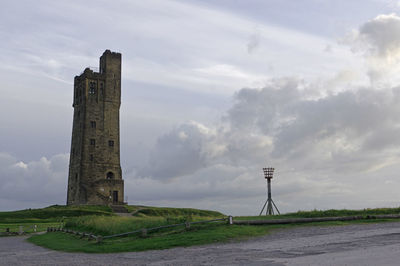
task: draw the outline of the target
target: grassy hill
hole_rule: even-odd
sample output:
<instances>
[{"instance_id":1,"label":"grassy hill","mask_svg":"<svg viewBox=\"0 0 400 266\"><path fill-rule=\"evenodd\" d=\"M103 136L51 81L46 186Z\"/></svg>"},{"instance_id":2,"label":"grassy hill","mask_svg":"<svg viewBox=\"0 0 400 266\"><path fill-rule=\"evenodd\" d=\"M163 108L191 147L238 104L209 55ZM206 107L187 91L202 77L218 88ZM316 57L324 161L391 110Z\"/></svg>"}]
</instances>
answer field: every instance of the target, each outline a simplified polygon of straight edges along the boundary
<instances>
[{"instance_id":1,"label":"grassy hill","mask_svg":"<svg viewBox=\"0 0 400 266\"><path fill-rule=\"evenodd\" d=\"M0 212L0 223L24 223L47 222L56 222L60 221L64 217L74 217L88 215L104 215L108 216L113 214L110 207L106 206L69 206L53 205L45 208L35 209L29 209L14 211Z\"/></svg>"},{"instance_id":2,"label":"grassy hill","mask_svg":"<svg viewBox=\"0 0 400 266\"><path fill-rule=\"evenodd\" d=\"M0 212L0 223L23 223L46 222L58 222L65 218L88 216L113 216L115 215L110 207L106 206L93 206L89 205L75 206L53 205L45 208L33 209L29 209L14 211ZM187 216L210 217L220 217L224 216L222 213L214 211L185 208L178 208L158 207L144 206L128 205L126 207L133 217L170 217Z\"/></svg>"},{"instance_id":3,"label":"grassy hill","mask_svg":"<svg viewBox=\"0 0 400 266\"><path fill-rule=\"evenodd\" d=\"M204 210L189 208L180 208L160 207L142 206L130 205L126 207L130 213L131 212L133 216L138 217L168 217L187 216L210 217L222 217L225 215L216 211Z\"/></svg>"},{"instance_id":4,"label":"grassy hill","mask_svg":"<svg viewBox=\"0 0 400 266\"><path fill-rule=\"evenodd\" d=\"M32 209L9 212L0 212L0 232L6 227L13 225L23 224L27 227L34 223L39 225L39 230L45 230L47 226L61 226L61 220L64 227L71 230L105 236L134 231L144 228L149 228L174 224L179 224L189 221L195 222L224 217L222 213L214 211L185 208L177 208L142 206L131 205L126 207L130 214L126 217L116 216L108 206L59 206L55 205L40 209ZM196 223L187 228L183 226L151 231L143 238L138 233L127 236L104 239L102 243L82 239L78 236L59 232L55 232L33 236L28 240L36 244L53 249L74 252L94 252L99 253L148 250L153 249L162 249L180 246L187 246L228 241L267 234L272 230L278 228L289 228L300 225L296 224L284 225L259 225L255 226L243 225L229 225L225 222L215 222L203 224ZM250 216L234 217L235 220L275 219L292 218L332 217L343 216L360 216L390 214L400 214L400 208L381 208L379 209L349 210L302 211L272 216ZM311 223L303 226L344 225L354 223L381 222L392 221L395 219L370 219L372 220L339 221Z\"/></svg>"},{"instance_id":5,"label":"grassy hill","mask_svg":"<svg viewBox=\"0 0 400 266\"><path fill-rule=\"evenodd\" d=\"M20 225L24 225L24 232L33 232L34 225L38 226L38 231L44 231L48 227L58 227L63 224L71 229L100 234L111 234L120 233L139 228L163 225L183 222L189 220L203 220L223 217L223 214L215 211L203 210L187 208L173 208L129 205L124 207L130 212L130 217L120 217L113 213L111 208L107 206L71 206L53 205L45 208L14 211L0 212L0 233L5 231L8 227L12 232L17 232Z\"/></svg>"}]
</instances>

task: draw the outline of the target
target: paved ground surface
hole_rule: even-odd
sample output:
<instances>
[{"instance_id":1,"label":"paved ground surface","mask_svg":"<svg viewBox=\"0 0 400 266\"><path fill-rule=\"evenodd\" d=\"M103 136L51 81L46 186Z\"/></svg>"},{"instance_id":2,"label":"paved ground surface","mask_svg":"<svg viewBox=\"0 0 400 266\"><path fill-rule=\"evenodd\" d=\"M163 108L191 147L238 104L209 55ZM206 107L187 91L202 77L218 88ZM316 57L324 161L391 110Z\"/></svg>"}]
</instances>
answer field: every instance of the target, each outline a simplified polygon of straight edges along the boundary
<instances>
[{"instance_id":1,"label":"paved ground surface","mask_svg":"<svg viewBox=\"0 0 400 266\"><path fill-rule=\"evenodd\" d=\"M330 227L302 227L294 229L277 231L269 235L241 242L172 249L159 251L152 251L133 253L93 254L57 252L36 246L25 241L25 237L0 237L0 265L276 265L400 265L400 223L381 223L379 224L357 225Z\"/></svg>"}]
</instances>

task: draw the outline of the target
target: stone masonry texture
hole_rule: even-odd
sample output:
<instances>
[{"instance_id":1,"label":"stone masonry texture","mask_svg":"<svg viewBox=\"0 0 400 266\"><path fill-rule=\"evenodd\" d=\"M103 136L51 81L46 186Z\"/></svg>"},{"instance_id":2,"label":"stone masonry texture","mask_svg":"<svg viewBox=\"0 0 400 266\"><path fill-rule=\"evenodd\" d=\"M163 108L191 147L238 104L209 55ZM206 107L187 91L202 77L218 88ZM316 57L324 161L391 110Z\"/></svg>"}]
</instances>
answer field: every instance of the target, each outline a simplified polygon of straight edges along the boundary
<instances>
[{"instance_id":1,"label":"stone masonry texture","mask_svg":"<svg viewBox=\"0 0 400 266\"><path fill-rule=\"evenodd\" d=\"M121 102L121 54L106 50L100 58L99 72L86 68L83 73L74 79L74 91L73 104L74 112L68 182L67 205L73 205L89 204L94 205L124 204L124 183L120 163L120 144L119 113Z\"/></svg>"}]
</instances>

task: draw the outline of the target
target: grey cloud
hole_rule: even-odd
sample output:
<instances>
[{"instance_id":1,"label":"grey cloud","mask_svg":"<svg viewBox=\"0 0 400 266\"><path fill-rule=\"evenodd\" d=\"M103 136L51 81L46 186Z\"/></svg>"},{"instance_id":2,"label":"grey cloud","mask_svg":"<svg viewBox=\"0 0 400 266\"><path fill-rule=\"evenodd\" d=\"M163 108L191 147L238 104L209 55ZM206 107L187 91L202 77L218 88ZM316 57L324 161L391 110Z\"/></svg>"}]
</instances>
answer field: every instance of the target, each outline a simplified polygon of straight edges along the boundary
<instances>
[{"instance_id":1,"label":"grey cloud","mask_svg":"<svg viewBox=\"0 0 400 266\"><path fill-rule=\"evenodd\" d=\"M313 92L315 84L309 83L293 78L271 80L267 86L261 89L242 89L235 96L234 104L224 117L220 126L216 126L203 132L194 124L177 127L159 139L152 153L157 155L151 161L155 166L155 170L142 173L154 180L171 179L170 186L180 186L189 188L190 181L197 192L183 192L178 190L175 196L166 196L189 198L189 194L209 198L221 194L224 187L235 197L249 198L253 195L262 195L260 169L267 165L275 166L282 174L282 184L277 186L276 194L286 198L288 189L306 198L322 198L329 195L332 199L344 195L349 196L356 187L363 184L363 176L368 171L376 172L395 162L400 162L400 142L395 140L400 126L399 88L388 88L381 90L370 88L361 88L351 91L344 91L315 98ZM185 140L179 137L182 132L187 132ZM214 170L217 165L223 165L219 172ZM206 153L205 150L219 150L215 153ZM309 192L316 190L321 191L321 195ZM237 182L235 187L230 186L233 180ZM231 176L232 180L228 180L223 176ZM351 176L351 182L345 180ZM291 174L285 174L290 169ZM248 180L248 175L254 176Z\"/></svg>"},{"instance_id":2,"label":"grey cloud","mask_svg":"<svg viewBox=\"0 0 400 266\"><path fill-rule=\"evenodd\" d=\"M0 176L1 180L0 193L0 209L5 210L9 209L9 206L3 205L7 202L13 202L13 206L24 206L24 208L40 205L63 204L65 201L68 162L69 158L69 154L62 154L56 155L48 159L44 157L37 161L23 162L18 160L10 155L5 153L0 153Z\"/></svg>"},{"instance_id":3,"label":"grey cloud","mask_svg":"<svg viewBox=\"0 0 400 266\"><path fill-rule=\"evenodd\" d=\"M388 15L380 15L362 25L359 30L359 35L357 38L368 46L369 52L375 55L388 59L388 58L398 54L400 51L400 18L395 14L390 14Z\"/></svg>"},{"instance_id":4,"label":"grey cloud","mask_svg":"<svg viewBox=\"0 0 400 266\"><path fill-rule=\"evenodd\" d=\"M9 154L4 152L0 152L0 169L2 169L11 165L13 165L17 162L15 158Z\"/></svg>"},{"instance_id":5,"label":"grey cloud","mask_svg":"<svg viewBox=\"0 0 400 266\"><path fill-rule=\"evenodd\" d=\"M343 39L342 42L351 46L352 49L355 53L360 51L366 54L385 59L390 59L393 55L397 55L400 50L400 18L395 14L390 14L388 15L382 14L366 22L360 26L358 30L354 30Z\"/></svg>"},{"instance_id":6,"label":"grey cloud","mask_svg":"<svg viewBox=\"0 0 400 266\"><path fill-rule=\"evenodd\" d=\"M229 121L230 125L234 128L244 130L259 129L265 132L272 130L278 126L276 117L278 116L282 122L286 119L290 120L290 117L281 117L282 110L281 109L303 97L297 87L302 86L301 81L295 78L272 79L267 86L261 90L255 89L241 89L235 96L235 102L232 108L228 111Z\"/></svg>"},{"instance_id":7,"label":"grey cloud","mask_svg":"<svg viewBox=\"0 0 400 266\"><path fill-rule=\"evenodd\" d=\"M361 25L358 30L355 30L344 39L342 43L349 45L353 52L362 52L368 61L366 61L368 68L367 74L373 84L388 76L388 74L395 70L397 71L400 58L400 17L395 14L382 14L367 22Z\"/></svg>"},{"instance_id":8,"label":"grey cloud","mask_svg":"<svg viewBox=\"0 0 400 266\"><path fill-rule=\"evenodd\" d=\"M234 125L233 130L242 131L244 136L248 134L269 136L273 143L273 149L269 155L273 158L287 158L292 155L302 158L310 153L319 152L320 147L324 147L324 153L349 153L355 156L372 147L378 148L379 145L373 144L382 138L382 129L393 134L400 123L398 102L400 97L398 88L391 88L384 90L377 90L370 88L366 88L353 91L346 91L316 99L308 98L304 92L304 83L291 80L291 84L278 82L260 90L244 89L236 95L236 103L229 112L229 122ZM381 152L391 144L387 143L379 148ZM398 142L392 142L391 146L395 145ZM328 143L333 146L325 147ZM387 139L381 141L383 144Z\"/></svg>"},{"instance_id":9,"label":"grey cloud","mask_svg":"<svg viewBox=\"0 0 400 266\"><path fill-rule=\"evenodd\" d=\"M169 179L192 173L206 165L207 157L207 142L211 141L213 134L209 129L198 123L190 122L189 123L183 124L164 135L159 138L156 143L153 151L151 152L148 165L139 171L139 176L150 176L157 179Z\"/></svg>"},{"instance_id":10,"label":"grey cloud","mask_svg":"<svg viewBox=\"0 0 400 266\"><path fill-rule=\"evenodd\" d=\"M65 162L69 162L69 154L59 154L52 157L51 156L49 168L51 172L57 172L66 173L68 170L68 164Z\"/></svg>"}]
</instances>

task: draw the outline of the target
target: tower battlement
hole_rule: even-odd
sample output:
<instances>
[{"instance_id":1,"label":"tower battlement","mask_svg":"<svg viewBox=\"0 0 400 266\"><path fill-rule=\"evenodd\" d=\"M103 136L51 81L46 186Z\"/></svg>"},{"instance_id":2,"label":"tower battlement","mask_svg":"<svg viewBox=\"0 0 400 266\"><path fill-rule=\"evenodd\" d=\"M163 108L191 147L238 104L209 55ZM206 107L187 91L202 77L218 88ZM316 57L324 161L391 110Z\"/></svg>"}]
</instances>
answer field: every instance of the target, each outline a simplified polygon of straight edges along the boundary
<instances>
[{"instance_id":1,"label":"tower battlement","mask_svg":"<svg viewBox=\"0 0 400 266\"><path fill-rule=\"evenodd\" d=\"M121 101L121 54L106 50L100 58L99 73L87 68L78 76L74 77L74 91L73 104L74 112L70 159L68 183L67 205L76 204L122 204L124 196L124 185L120 163L120 145L119 112Z\"/></svg>"}]
</instances>

